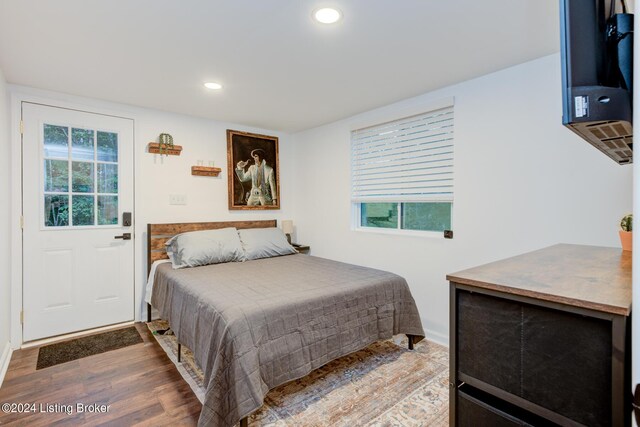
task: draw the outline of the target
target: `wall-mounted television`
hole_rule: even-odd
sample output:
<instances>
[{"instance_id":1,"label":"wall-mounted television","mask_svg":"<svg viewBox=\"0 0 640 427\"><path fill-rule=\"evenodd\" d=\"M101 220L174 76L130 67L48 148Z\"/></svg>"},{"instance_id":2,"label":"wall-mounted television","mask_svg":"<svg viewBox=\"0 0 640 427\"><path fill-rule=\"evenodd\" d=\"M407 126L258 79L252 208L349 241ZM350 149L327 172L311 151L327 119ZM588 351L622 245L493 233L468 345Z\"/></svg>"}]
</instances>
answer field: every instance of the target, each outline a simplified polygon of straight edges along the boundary
<instances>
[{"instance_id":1,"label":"wall-mounted television","mask_svg":"<svg viewBox=\"0 0 640 427\"><path fill-rule=\"evenodd\" d=\"M633 156L632 103L633 67L633 14L627 12L627 6L624 0L560 0L561 50L563 97L563 124L615 161L620 164L632 164Z\"/></svg>"}]
</instances>

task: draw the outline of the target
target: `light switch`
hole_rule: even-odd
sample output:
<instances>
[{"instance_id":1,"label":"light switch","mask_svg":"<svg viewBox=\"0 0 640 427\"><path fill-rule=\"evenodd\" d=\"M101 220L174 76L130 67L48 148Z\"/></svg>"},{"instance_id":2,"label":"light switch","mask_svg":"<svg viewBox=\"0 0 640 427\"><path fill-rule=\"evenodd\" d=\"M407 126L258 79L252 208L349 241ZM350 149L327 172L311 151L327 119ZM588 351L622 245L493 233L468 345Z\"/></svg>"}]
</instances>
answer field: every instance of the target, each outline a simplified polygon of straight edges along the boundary
<instances>
[{"instance_id":1,"label":"light switch","mask_svg":"<svg viewBox=\"0 0 640 427\"><path fill-rule=\"evenodd\" d=\"M169 204L172 205L186 205L187 203L187 198L185 194L170 194L169 197Z\"/></svg>"}]
</instances>

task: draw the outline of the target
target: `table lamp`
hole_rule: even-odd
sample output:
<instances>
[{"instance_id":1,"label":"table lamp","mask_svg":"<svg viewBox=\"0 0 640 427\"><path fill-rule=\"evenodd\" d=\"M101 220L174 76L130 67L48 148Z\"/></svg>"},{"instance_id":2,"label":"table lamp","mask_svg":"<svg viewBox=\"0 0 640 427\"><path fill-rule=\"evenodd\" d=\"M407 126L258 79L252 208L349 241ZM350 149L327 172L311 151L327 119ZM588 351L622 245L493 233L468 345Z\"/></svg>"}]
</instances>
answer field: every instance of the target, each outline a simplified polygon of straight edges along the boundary
<instances>
[{"instance_id":1,"label":"table lamp","mask_svg":"<svg viewBox=\"0 0 640 427\"><path fill-rule=\"evenodd\" d=\"M282 223L282 229L285 234L286 234L288 242L291 244L291 234L292 234L294 230L293 225L293 221L291 220L283 220Z\"/></svg>"}]
</instances>

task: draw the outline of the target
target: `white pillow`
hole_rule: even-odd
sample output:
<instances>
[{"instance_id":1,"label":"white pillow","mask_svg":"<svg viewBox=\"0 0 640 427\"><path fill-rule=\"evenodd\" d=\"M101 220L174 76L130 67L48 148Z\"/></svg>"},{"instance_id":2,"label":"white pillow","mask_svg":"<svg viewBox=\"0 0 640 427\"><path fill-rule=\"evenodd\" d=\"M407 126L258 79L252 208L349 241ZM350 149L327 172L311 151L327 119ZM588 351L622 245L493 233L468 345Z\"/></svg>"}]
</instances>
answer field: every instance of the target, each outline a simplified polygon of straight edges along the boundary
<instances>
[{"instance_id":1,"label":"white pillow","mask_svg":"<svg viewBox=\"0 0 640 427\"><path fill-rule=\"evenodd\" d=\"M214 230L206 230L182 233L172 238L166 242L166 249L174 269L229 262L236 261L240 261L244 259L244 254L240 240L236 228L225 228Z\"/></svg>"},{"instance_id":2,"label":"white pillow","mask_svg":"<svg viewBox=\"0 0 640 427\"><path fill-rule=\"evenodd\" d=\"M284 233L280 228L258 228L254 229L242 229L238 231L244 252L245 260L251 260L270 257L293 254L298 252L288 242Z\"/></svg>"}]
</instances>

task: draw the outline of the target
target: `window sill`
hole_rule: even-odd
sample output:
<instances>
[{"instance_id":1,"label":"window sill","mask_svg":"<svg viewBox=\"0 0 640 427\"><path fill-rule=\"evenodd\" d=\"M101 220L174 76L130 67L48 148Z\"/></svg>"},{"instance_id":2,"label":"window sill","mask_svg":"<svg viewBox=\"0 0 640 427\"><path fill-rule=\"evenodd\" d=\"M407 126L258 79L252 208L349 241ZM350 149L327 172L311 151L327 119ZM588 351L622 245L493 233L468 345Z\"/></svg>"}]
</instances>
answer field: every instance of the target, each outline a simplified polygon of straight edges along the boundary
<instances>
[{"instance_id":1,"label":"window sill","mask_svg":"<svg viewBox=\"0 0 640 427\"><path fill-rule=\"evenodd\" d=\"M368 233L383 234L387 235L408 236L441 239L445 240L443 231L429 231L413 230L391 229L384 228L364 227L357 227L352 229L352 231ZM451 239L445 239L448 240L453 240Z\"/></svg>"}]
</instances>

